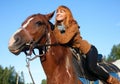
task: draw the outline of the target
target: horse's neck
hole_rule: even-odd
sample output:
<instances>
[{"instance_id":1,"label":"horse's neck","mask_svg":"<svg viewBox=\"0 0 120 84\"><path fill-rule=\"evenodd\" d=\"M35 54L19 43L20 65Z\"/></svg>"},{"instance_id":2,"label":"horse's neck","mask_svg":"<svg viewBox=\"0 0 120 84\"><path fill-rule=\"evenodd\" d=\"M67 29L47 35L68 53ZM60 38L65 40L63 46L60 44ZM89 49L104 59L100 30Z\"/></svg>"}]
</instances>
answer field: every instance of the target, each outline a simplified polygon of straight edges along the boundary
<instances>
[{"instance_id":1,"label":"horse's neck","mask_svg":"<svg viewBox=\"0 0 120 84\"><path fill-rule=\"evenodd\" d=\"M49 84L51 81L56 81L56 84L61 82L61 80L64 80L63 82L65 84L70 83L68 84L74 84L76 81L76 74L72 74L75 73L72 62L72 54L69 48L64 46L62 46L58 44L57 43L57 39L55 37L54 32L50 31L49 31L47 35L49 36L46 38L50 39L48 40L49 44L56 44L58 45L53 45L48 48L48 52L46 54L46 59L42 64L48 79ZM65 80L63 79L67 79ZM48 67L49 66L51 67ZM68 81L69 79L69 82Z\"/></svg>"},{"instance_id":2,"label":"horse's neck","mask_svg":"<svg viewBox=\"0 0 120 84\"><path fill-rule=\"evenodd\" d=\"M53 82L54 80L54 84L59 84L57 83L62 84L62 83L66 84L68 83L69 84L77 84L75 83L76 81L76 74L72 74L75 73L74 70L72 63L72 53L71 53L69 48L64 46L59 45L57 41L57 37L56 39L53 31L52 31L50 27L49 28L47 34L47 43L50 44L56 44L54 45L49 46L48 51L46 53L45 58L46 58L44 62L42 62L42 64L48 79L47 80L49 84L53 84L52 80ZM61 81L62 80L64 81Z\"/></svg>"},{"instance_id":3,"label":"horse's neck","mask_svg":"<svg viewBox=\"0 0 120 84\"><path fill-rule=\"evenodd\" d=\"M65 47L66 46L60 45L58 44L57 38L55 38L55 36L53 32L50 33L50 39L51 41L50 42L51 42L51 44L53 44L53 47L51 47L51 49L55 55L57 62L59 61L63 62L64 66L68 69L71 63L71 56L72 56L70 49L68 47ZM62 58L62 59L61 58ZM60 59L61 59L61 60ZM63 65L62 66L63 66Z\"/></svg>"},{"instance_id":4,"label":"horse's neck","mask_svg":"<svg viewBox=\"0 0 120 84\"><path fill-rule=\"evenodd\" d=\"M58 42L55 36L53 31L51 29L51 28L48 30L47 37L49 44L57 44Z\"/></svg>"}]
</instances>

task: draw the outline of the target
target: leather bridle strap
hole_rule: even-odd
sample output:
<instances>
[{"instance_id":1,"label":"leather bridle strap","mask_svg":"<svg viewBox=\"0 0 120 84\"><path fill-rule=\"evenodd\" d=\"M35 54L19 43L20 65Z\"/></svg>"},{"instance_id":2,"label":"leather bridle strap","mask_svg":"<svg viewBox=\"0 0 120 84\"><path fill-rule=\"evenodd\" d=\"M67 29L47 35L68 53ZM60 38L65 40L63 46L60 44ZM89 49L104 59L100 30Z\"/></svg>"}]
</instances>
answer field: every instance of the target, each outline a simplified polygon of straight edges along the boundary
<instances>
[{"instance_id":1,"label":"leather bridle strap","mask_svg":"<svg viewBox=\"0 0 120 84\"><path fill-rule=\"evenodd\" d=\"M22 28L22 29L28 37L30 40L30 42L29 43L33 41L33 39L29 32L24 28Z\"/></svg>"},{"instance_id":2,"label":"leather bridle strap","mask_svg":"<svg viewBox=\"0 0 120 84\"><path fill-rule=\"evenodd\" d=\"M26 36L31 40L27 43L26 42L26 46L30 47L29 48L29 52L24 51L24 53L28 56L30 56L32 54L34 46L34 42L32 37L28 31L24 28L20 28L25 32Z\"/></svg>"}]
</instances>

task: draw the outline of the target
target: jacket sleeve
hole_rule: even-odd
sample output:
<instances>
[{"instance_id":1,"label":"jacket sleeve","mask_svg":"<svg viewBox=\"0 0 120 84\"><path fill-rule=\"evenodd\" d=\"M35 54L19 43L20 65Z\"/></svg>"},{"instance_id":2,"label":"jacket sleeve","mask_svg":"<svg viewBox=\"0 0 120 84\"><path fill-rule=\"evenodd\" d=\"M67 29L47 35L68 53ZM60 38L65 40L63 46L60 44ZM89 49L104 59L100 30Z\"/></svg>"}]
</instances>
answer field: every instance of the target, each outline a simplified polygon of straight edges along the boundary
<instances>
[{"instance_id":1,"label":"jacket sleeve","mask_svg":"<svg viewBox=\"0 0 120 84\"><path fill-rule=\"evenodd\" d=\"M67 30L66 28L65 33L61 33L58 29L59 28L55 28L54 31L55 36L60 44L65 44L69 42L79 30L78 29L78 25L76 24L71 25Z\"/></svg>"}]
</instances>

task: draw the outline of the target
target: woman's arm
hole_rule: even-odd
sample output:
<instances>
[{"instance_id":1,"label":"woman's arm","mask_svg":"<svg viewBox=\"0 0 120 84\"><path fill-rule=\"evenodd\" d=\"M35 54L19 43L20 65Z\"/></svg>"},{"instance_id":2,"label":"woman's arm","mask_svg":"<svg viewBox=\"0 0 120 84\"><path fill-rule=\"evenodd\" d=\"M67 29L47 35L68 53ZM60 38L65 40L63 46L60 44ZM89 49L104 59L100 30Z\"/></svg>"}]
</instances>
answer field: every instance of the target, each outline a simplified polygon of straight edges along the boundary
<instances>
[{"instance_id":1,"label":"woman's arm","mask_svg":"<svg viewBox=\"0 0 120 84\"><path fill-rule=\"evenodd\" d=\"M76 23L72 25L67 29L66 28L65 33L61 33L58 28L55 28L54 31L55 35L57 39L60 44L65 44L69 42L79 30L78 27L78 25Z\"/></svg>"}]
</instances>

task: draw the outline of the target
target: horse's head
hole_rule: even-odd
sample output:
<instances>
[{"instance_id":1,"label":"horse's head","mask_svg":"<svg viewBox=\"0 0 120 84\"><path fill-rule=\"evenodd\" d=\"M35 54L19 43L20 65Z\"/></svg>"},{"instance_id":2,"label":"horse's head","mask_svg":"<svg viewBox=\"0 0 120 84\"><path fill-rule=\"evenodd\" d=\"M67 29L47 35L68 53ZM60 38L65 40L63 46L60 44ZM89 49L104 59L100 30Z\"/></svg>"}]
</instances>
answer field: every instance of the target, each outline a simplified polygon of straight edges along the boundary
<instances>
[{"instance_id":1,"label":"horse's head","mask_svg":"<svg viewBox=\"0 0 120 84\"><path fill-rule=\"evenodd\" d=\"M45 28L50 28L49 20L51 19L54 14L54 12L52 12L52 13L44 15L40 14L35 14L29 17L23 22L21 26L13 35L10 39L8 46L8 47L11 53L12 51L12 53L17 55L21 52L30 48L27 47L31 44L36 43L39 41L44 41L43 38L44 37L46 32L49 32L45 30L47 29Z\"/></svg>"}]
</instances>

